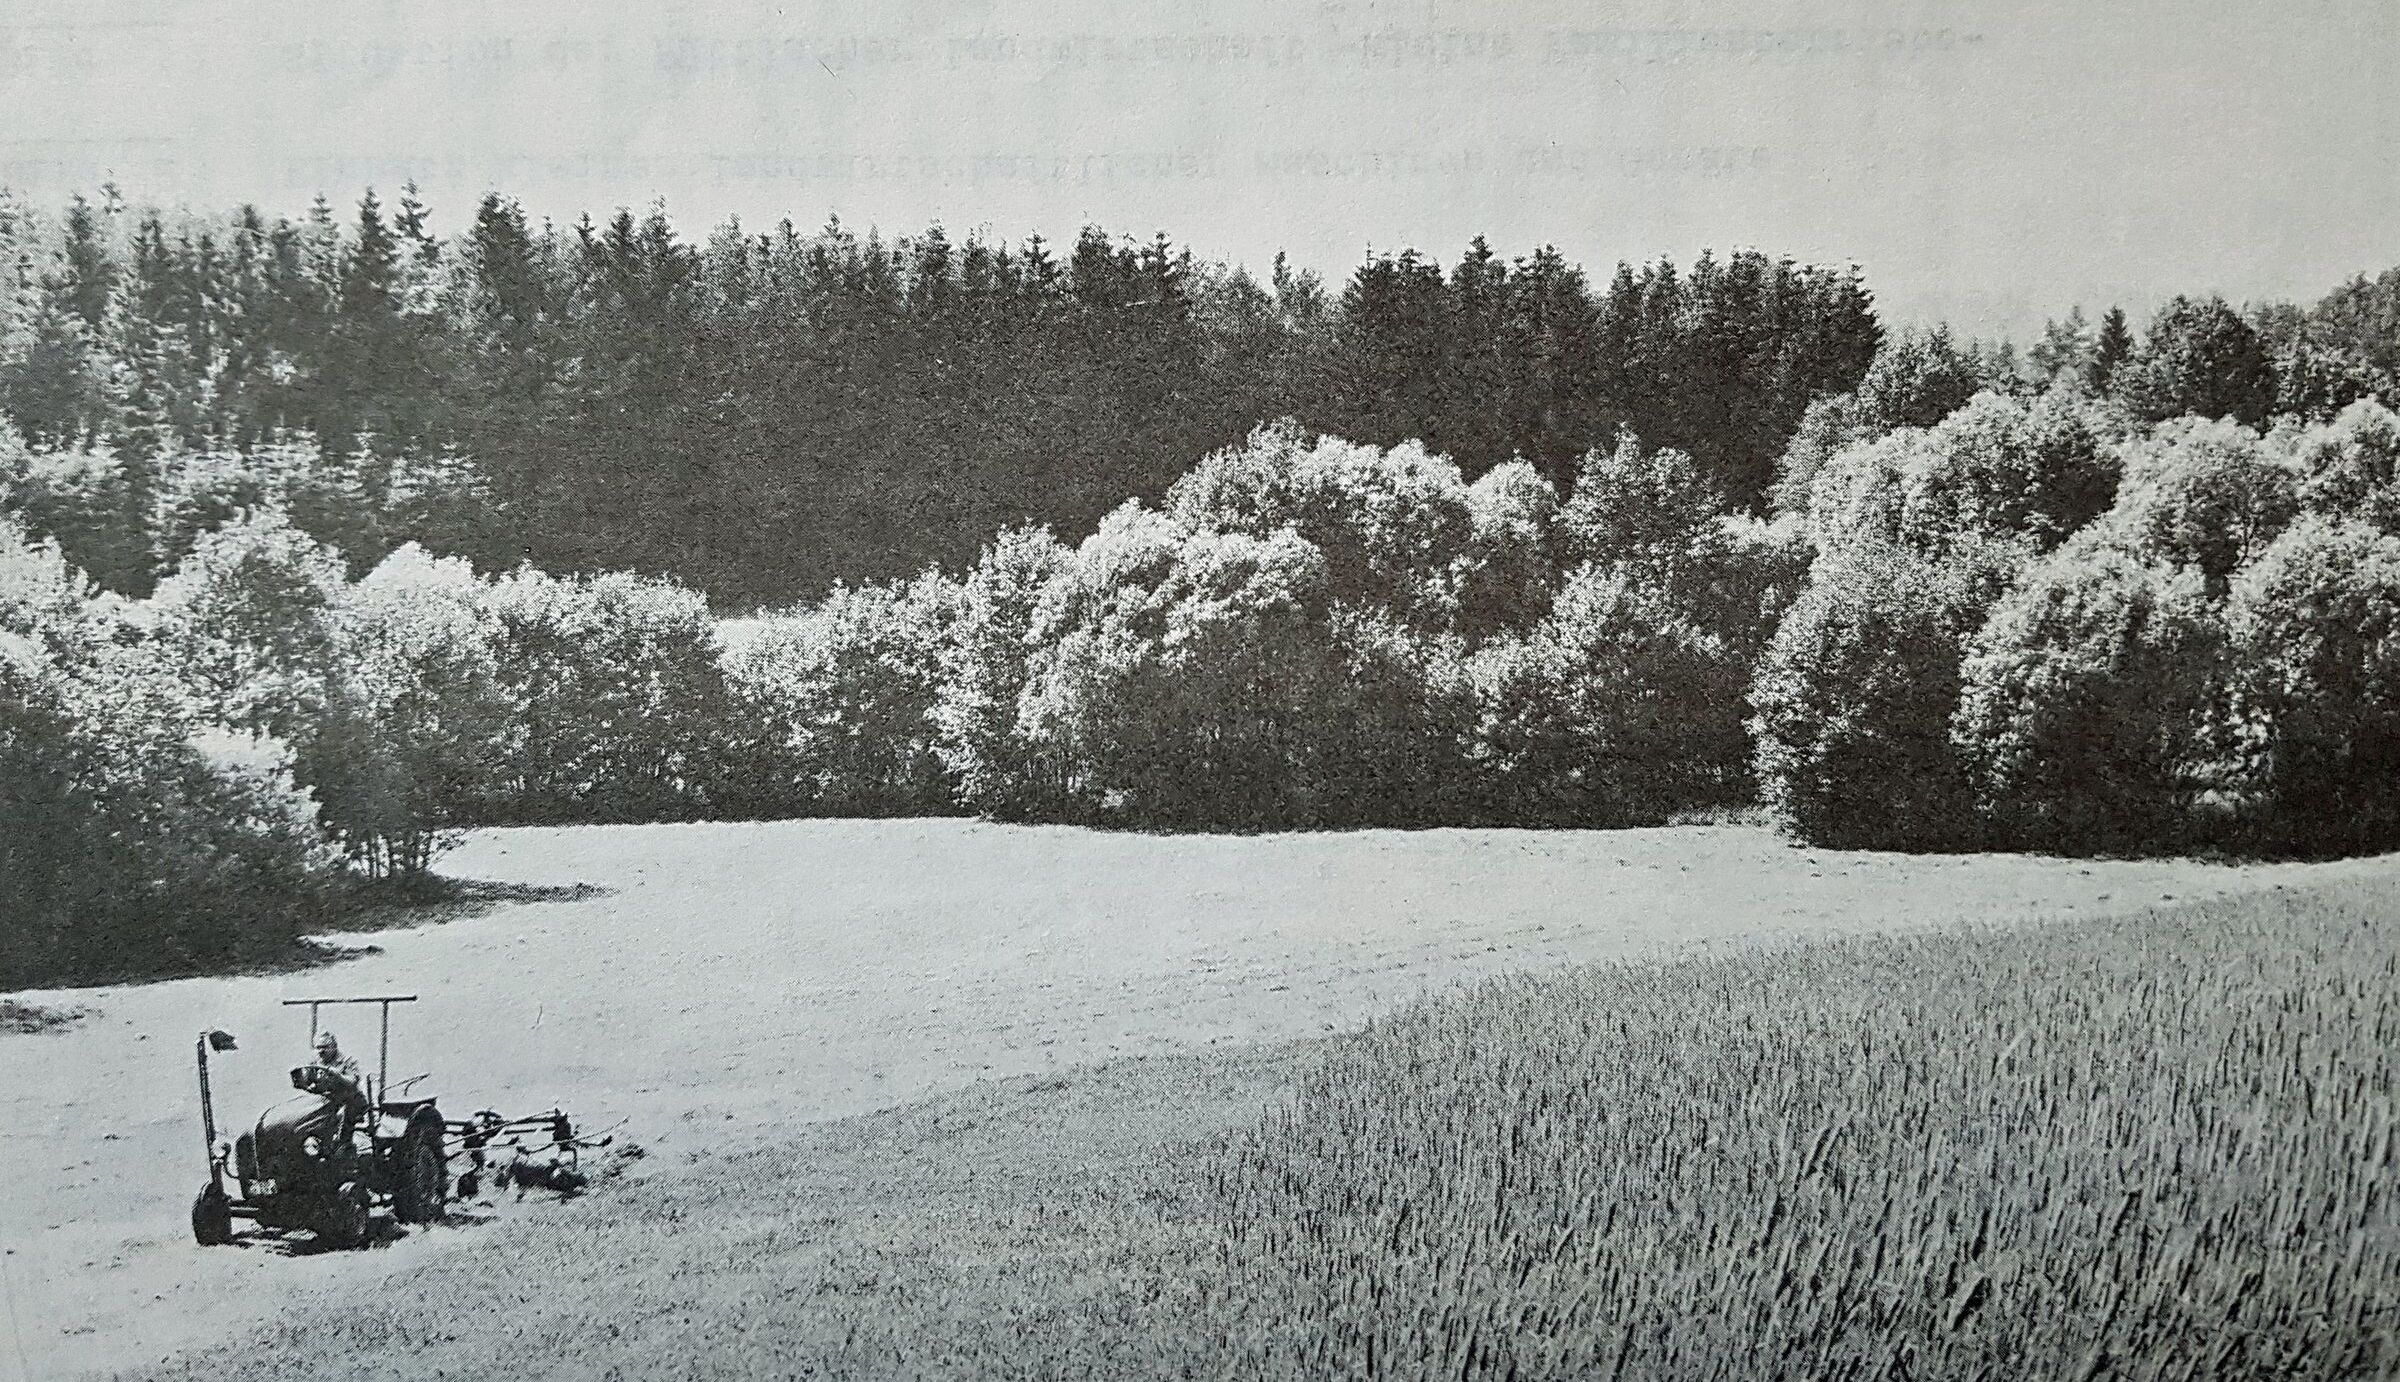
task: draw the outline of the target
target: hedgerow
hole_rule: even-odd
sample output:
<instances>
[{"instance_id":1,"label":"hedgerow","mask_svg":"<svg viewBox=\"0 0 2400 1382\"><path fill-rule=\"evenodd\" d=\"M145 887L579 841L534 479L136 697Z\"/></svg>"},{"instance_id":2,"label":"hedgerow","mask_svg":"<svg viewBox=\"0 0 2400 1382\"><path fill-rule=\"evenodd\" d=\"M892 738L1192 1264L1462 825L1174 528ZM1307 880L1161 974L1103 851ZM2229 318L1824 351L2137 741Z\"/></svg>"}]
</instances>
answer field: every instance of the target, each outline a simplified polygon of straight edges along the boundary
<instances>
[{"instance_id":1,"label":"hedgerow","mask_svg":"<svg viewBox=\"0 0 2400 1382\"><path fill-rule=\"evenodd\" d=\"M194 955L210 950L244 888L290 887L258 917L296 917L342 864L366 879L420 874L467 825L952 811L1148 828L1257 829L1456 823L1621 826L1757 799L1792 836L1814 844L1890 848L2354 850L2400 842L2400 653L2400 418L2370 397L2314 422L2174 419L2147 427L2067 381L2037 395L1984 386L1938 417L1931 402L1964 378L1927 339L1799 440L1773 522L1734 508L1687 455L1627 436L1582 458L1564 495L1532 464L1497 465L1475 482L1421 445L1375 448L1277 423L1203 459L1153 506L1130 500L1071 545L1041 528L1004 529L967 571L864 586L749 621L729 640L702 595L655 575L477 571L411 544L367 564L384 530L340 527L344 502L297 514L352 467L382 514L409 496L411 461L272 454L213 477L168 467L160 531L175 560L152 594L133 600L93 587L59 547L8 534L15 606L7 662L18 954L68 954L142 911L157 878L185 879L158 930ZM103 540L134 473L97 451L69 464L0 445L10 504L46 519L122 577L132 559ZM179 874L156 821L190 810L226 814L178 831L224 867ZM95 830L124 852L79 883L50 865Z\"/></svg>"}]
</instances>

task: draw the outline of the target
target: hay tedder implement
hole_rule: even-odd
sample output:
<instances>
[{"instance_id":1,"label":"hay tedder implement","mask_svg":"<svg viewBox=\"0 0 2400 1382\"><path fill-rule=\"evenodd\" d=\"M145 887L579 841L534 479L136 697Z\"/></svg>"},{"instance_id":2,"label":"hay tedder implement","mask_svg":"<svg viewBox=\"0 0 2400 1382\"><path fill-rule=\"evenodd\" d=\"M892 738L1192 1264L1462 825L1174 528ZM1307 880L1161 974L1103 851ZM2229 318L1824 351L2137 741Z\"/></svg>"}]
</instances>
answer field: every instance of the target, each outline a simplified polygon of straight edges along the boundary
<instances>
[{"instance_id":1,"label":"hay tedder implement","mask_svg":"<svg viewBox=\"0 0 2400 1382\"><path fill-rule=\"evenodd\" d=\"M192 1205L192 1234L203 1247L231 1243L235 1218L249 1219L266 1229L305 1229L330 1248L353 1248L369 1240L377 1211L404 1225L441 1219L452 1194L473 1198L486 1183L573 1190L581 1187L580 1152L608 1145L613 1138L582 1136L560 1109L514 1119L486 1109L462 1120L445 1119L433 1097L409 1097L424 1074L392 1084L388 1074L391 1006L416 1001L414 994L286 1000L284 1006L309 1008L312 1046L318 1033L320 1010L328 1005L373 1004L379 1008L380 1029L375 1074L355 1082L341 1071L323 1064L300 1065L289 1073L297 1096L268 1109L250 1129L221 1142L213 1105L210 1057L237 1049L232 1035L212 1028L197 1041L198 1081L209 1178Z\"/></svg>"}]
</instances>

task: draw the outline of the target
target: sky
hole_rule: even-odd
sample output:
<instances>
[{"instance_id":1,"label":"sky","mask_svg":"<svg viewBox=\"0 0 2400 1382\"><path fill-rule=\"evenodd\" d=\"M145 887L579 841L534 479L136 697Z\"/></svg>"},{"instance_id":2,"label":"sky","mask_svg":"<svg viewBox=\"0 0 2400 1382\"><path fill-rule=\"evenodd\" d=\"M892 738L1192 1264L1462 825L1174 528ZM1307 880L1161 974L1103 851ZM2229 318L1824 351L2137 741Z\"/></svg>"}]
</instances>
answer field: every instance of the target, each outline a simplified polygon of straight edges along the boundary
<instances>
[{"instance_id":1,"label":"sky","mask_svg":"<svg viewBox=\"0 0 2400 1382\"><path fill-rule=\"evenodd\" d=\"M0 184L43 201L114 178L134 201L218 211L246 201L294 213L321 191L344 203L414 178L448 228L489 188L561 219L659 200L691 234L733 215L748 226L846 224L1069 240L1087 222L1143 238L1160 229L1204 255L1264 267L1278 250L1338 280L1369 251L1416 247L1450 262L1477 233L1511 257L1548 242L1603 277L1616 261L1747 247L1864 269L1888 317L2026 337L2070 305L2148 307L2176 292L2312 299L2349 276L2400 262L2400 0L1584 0L1132 0L811 2L566 0L9 0L0 10Z\"/></svg>"}]
</instances>

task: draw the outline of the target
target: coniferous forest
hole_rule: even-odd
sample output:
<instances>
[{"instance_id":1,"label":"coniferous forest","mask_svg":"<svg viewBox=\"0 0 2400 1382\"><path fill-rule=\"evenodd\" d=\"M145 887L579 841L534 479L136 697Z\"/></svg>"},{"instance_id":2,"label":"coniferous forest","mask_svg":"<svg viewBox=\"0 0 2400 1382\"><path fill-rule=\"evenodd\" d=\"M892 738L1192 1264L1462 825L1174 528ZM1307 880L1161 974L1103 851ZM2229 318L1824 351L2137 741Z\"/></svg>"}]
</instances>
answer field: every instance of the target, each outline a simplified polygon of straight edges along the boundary
<instances>
[{"instance_id":1,"label":"coniferous forest","mask_svg":"<svg viewBox=\"0 0 2400 1382\"><path fill-rule=\"evenodd\" d=\"M140 508L167 490L175 516L148 563L171 565L194 520L290 482L330 512L303 525L362 561L395 533L498 560L524 555L549 571L625 569L673 576L730 608L814 596L832 584L964 563L998 527L1031 520L1079 532L1128 496L1156 497L1196 459L1274 418L1381 445L1416 439L1475 474L1520 455L1564 486L1582 453L1624 431L1688 452L1725 493L1756 504L1808 402L1855 385L1883 336L1861 276L1747 253L1622 268L1600 283L1547 247L1510 260L1478 240L1450 268L1413 251L1372 256L1338 286L1278 263L1262 278L1170 242L1085 227L1070 245L823 228L718 226L695 241L657 210L552 225L495 193L447 229L408 191L273 219L252 208L212 218L134 208L113 190L57 208L0 203L0 248L9 276L0 310L0 405L33 452L91 457L85 482ZM82 554L109 584L141 588L142 552Z\"/></svg>"},{"instance_id":2,"label":"coniferous forest","mask_svg":"<svg viewBox=\"0 0 2400 1382\"><path fill-rule=\"evenodd\" d=\"M2183 296L2145 313L2068 304L2035 342L1968 341L1937 325L1882 322L1863 274L1746 250L1588 272L1553 250L1372 253L1337 285L1278 261L1261 277L1176 244L1085 227L1071 243L724 224L694 239L656 210L551 224L496 193L447 224L408 190L290 216L154 211L109 188L59 207L0 200L0 980L104 972L129 951L198 964L285 942L364 879L414 878L467 825L954 811L1161 829L1457 824L1620 826L1759 804L1795 839L1843 847L2322 853L2392 847L2400 831L2400 268L2295 304Z\"/></svg>"}]
</instances>

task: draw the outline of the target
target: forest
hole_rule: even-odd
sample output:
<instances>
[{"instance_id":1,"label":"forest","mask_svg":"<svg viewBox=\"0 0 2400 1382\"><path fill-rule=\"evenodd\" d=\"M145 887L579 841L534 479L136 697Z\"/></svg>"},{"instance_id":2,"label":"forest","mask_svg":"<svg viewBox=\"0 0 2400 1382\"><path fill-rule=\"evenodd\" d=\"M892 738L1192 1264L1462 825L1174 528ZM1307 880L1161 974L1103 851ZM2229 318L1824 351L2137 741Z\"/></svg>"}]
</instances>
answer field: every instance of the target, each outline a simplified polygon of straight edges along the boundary
<instances>
[{"instance_id":1,"label":"forest","mask_svg":"<svg viewBox=\"0 0 2400 1382\"><path fill-rule=\"evenodd\" d=\"M417 878L459 829L495 823L957 812L1148 829L1635 825L1759 805L1796 840L1839 847L2338 854L2400 843L2400 274L2356 278L2307 305L2179 296L2146 317L2072 307L2025 347L1880 322L1863 274L1744 251L1586 274L1555 251L1371 254L1337 290L1278 260L1265 282L1169 242L1083 229L1072 246L724 224L693 244L657 209L558 227L493 194L447 235L412 191L286 218L151 211L109 189L53 209L0 201L0 810L0 979L105 972L130 951L197 964L285 942L369 881Z\"/></svg>"},{"instance_id":2,"label":"forest","mask_svg":"<svg viewBox=\"0 0 2400 1382\"><path fill-rule=\"evenodd\" d=\"M135 209L113 190L55 213L0 201L0 249L11 275L0 309L0 408L37 453L86 457L59 502L169 509L153 550L92 551L82 563L114 588L142 589L145 563L163 574L205 517L274 496L359 565L405 534L444 551L567 572L623 569L673 577L732 609L816 596L834 584L964 565L997 528L1029 520L1080 532L1129 495L1154 499L1196 459L1276 417L1372 444L1418 440L1475 474L1520 455L1565 486L1582 452L1624 430L1693 455L1728 494L1755 501L1808 402L1856 383L1881 335L1859 274L1810 268L1752 253L1623 269L1601 286L1547 247L1510 262L1479 241L1450 269L1412 251L1371 257L1338 291L1278 261L1265 282L1158 237L1139 242L1086 226L1070 247L951 238L940 226L889 240L832 221L817 231L720 225L694 244L657 209L555 226L492 194L447 236L412 192L272 221L252 207L215 219Z\"/></svg>"}]
</instances>

